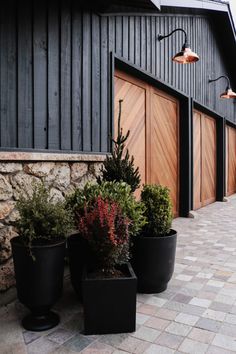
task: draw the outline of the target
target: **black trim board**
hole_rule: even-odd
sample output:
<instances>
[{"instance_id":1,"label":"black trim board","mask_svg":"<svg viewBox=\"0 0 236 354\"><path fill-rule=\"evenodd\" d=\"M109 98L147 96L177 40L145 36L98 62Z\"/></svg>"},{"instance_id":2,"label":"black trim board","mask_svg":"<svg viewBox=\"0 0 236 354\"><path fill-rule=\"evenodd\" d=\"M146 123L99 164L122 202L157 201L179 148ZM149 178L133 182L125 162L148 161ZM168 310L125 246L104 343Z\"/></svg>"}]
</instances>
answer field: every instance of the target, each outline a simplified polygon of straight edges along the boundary
<instances>
[{"instance_id":1,"label":"black trim board","mask_svg":"<svg viewBox=\"0 0 236 354\"><path fill-rule=\"evenodd\" d=\"M225 119L225 124L231 126L231 127L236 129L236 123L235 123L231 121L226 118Z\"/></svg>"},{"instance_id":2,"label":"black trim board","mask_svg":"<svg viewBox=\"0 0 236 354\"><path fill-rule=\"evenodd\" d=\"M150 84L179 99L187 98L189 97L180 91L173 88L172 86L168 85L155 76L147 72L139 67L120 57L116 55L114 55L114 63L115 67L124 71Z\"/></svg>"}]
</instances>

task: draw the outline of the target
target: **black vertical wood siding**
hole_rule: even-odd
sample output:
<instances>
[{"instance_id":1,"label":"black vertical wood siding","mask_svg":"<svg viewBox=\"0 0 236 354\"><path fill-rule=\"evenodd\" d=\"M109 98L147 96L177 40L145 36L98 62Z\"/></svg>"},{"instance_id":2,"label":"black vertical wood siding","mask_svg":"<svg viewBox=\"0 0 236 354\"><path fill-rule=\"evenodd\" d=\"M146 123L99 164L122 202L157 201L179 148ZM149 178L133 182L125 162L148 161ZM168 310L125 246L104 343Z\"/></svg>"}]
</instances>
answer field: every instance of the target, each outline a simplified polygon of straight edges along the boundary
<instances>
[{"instance_id":1,"label":"black vertical wood siding","mask_svg":"<svg viewBox=\"0 0 236 354\"><path fill-rule=\"evenodd\" d=\"M112 125L110 124L111 100L110 51L157 77L157 80L161 80L195 99L202 104L235 122L235 106L233 101L219 100L219 95L226 87L224 80L208 85L208 78L227 74L226 59L223 58L214 29L208 17L197 15L159 14L155 16L100 16L94 13L81 11L77 0L45 1L9 0L0 4L0 138L0 148L28 148L70 151L105 152L109 150L109 142L108 135ZM192 49L200 55L200 61L194 65L179 65L171 61L171 57L180 50L183 43L183 33L177 33L169 39L157 42L158 33L165 34L177 27L187 30Z\"/></svg>"}]
</instances>

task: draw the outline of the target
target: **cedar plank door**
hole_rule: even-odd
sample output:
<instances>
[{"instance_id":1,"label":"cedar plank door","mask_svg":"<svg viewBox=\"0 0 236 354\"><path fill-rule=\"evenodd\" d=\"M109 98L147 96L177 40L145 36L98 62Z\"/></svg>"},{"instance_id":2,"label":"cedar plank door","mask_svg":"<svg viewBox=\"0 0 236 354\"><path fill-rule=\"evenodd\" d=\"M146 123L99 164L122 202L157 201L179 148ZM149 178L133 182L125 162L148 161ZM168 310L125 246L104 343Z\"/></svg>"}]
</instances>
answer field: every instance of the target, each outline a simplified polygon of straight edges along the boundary
<instances>
[{"instance_id":1,"label":"cedar plank door","mask_svg":"<svg viewBox=\"0 0 236 354\"><path fill-rule=\"evenodd\" d=\"M193 190L194 204L193 206L195 210L201 207L211 203L216 200L216 123L214 119L198 111L194 111L193 120L193 155L194 159L193 161L194 167Z\"/></svg>"},{"instance_id":2,"label":"cedar plank door","mask_svg":"<svg viewBox=\"0 0 236 354\"><path fill-rule=\"evenodd\" d=\"M150 137L151 141L151 166L150 181L152 183L156 183L167 186L170 190L170 193L173 205L173 211L175 216L178 216L179 192L179 163L178 154L179 148L178 135L179 137L178 128L179 121L178 118L178 102L173 98L156 89L152 88L151 91L152 115L151 124L151 133Z\"/></svg>"},{"instance_id":3,"label":"cedar plank door","mask_svg":"<svg viewBox=\"0 0 236 354\"><path fill-rule=\"evenodd\" d=\"M122 107L121 126L126 133L129 128L130 134L127 144L130 154L134 156L135 165L139 167L142 180L142 184L147 183L158 183L169 187L173 206L173 214L178 217L179 205L179 162L178 150L179 140L178 136L179 114L179 110L178 101L158 90L146 83L116 69L115 76L115 101L114 132L115 138L117 133L117 123L118 117L119 99L123 99ZM140 190L136 195L140 195Z\"/></svg>"},{"instance_id":4,"label":"cedar plank door","mask_svg":"<svg viewBox=\"0 0 236 354\"><path fill-rule=\"evenodd\" d=\"M122 99L121 125L124 135L130 130L130 134L126 143L126 146L129 151L130 156L134 155L134 161L135 167L139 167L141 178L141 184L146 183L146 88L144 84L133 78L128 77L122 73L118 73L117 71L115 78L115 92L114 127L114 137L117 138L119 106L119 100Z\"/></svg>"},{"instance_id":5,"label":"cedar plank door","mask_svg":"<svg viewBox=\"0 0 236 354\"><path fill-rule=\"evenodd\" d=\"M232 127L228 126L226 126L226 192L227 196L228 196L236 192L236 129Z\"/></svg>"}]
</instances>

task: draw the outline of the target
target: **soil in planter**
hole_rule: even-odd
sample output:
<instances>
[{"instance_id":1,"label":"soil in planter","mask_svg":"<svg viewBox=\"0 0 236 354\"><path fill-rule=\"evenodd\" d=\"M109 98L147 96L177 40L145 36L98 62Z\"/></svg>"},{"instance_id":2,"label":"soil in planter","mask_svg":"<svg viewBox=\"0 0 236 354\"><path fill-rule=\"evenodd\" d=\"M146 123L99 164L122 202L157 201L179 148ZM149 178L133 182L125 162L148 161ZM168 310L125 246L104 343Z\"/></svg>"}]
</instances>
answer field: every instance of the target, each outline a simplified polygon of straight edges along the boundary
<instances>
[{"instance_id":1,"label":"soil in planter","mask_svg":"<svg viewBox=\"0 0 236 354\"><path fill-rule=\"evenodd\" d=\"M115 270L111 272L109 272L102 270L98 270L96 271L92 271L88 273L87 277L90 279L100 279L117 278L121 278L126 277L129 275L119 270Z\"/></svg>"}]
</instances>

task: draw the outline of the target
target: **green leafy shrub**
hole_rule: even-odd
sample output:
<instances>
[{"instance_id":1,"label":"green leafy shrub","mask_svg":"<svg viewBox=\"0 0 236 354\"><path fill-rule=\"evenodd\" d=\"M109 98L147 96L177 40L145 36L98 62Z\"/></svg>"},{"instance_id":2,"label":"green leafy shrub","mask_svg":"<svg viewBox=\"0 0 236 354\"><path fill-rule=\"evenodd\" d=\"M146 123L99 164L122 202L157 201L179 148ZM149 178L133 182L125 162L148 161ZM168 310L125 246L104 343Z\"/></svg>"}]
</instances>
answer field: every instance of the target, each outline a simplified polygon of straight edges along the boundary
<instances>
[{"instance_id":1,"label":"green leafy shrub","mask_svg":"<svg viewBox=\"0 0 236 354\"><path fill-rule=\"evenodd\" d=\"M84 214L82 217L78 214L78 229L81 235L86 239L87 239L93 254L93 259L95 270L101 272L106 276L111 276L116 273L116 266L124 263L129 260L129 233L128 229L129 223L129 219L123 215L123 213L118 203L107 199L104 200L101 196L95 198L93 205L88 210L86 206L84 208Z\"/></svg>"},{"instance_id":2,"label":"green leafy shrub","mask_svg":"<svg viewBox=\"0 0 236 354\"><path fill-rule=\"evenodd\" d=\"M146 219L144 215L144 206L142 202L137 201L131 192L131 187L127 183L121 182L113 182L103 181L99 184L93 184L88 182L82 189L78 188L67 199L67 204L70 209L76 214L84 215L84 207L86 206L88 210L92 207L94 203L96 198L100 195L103 199L107 199L118 203L123 213L130 221L129 228L129 232L132 237L141 231L146 222Z\"/></svg>"},{"instance_id":3,"label":"green leafy shrub","mask_svg":"<svg viewBox=\"0 0 236 354\"><path fill-rule=\"evenodd\" d=\"M108 181L121 181L125 182L131 186L132 193L138 188L139 188L141 179L139 171L139 167L135 168L134 163L134 157L130 155L128 149L125 150L125 144L129 136L130 132L129 130L126 135L123 135L122 129L120 125L121 113L121 106L122 100L120 100L119 103L118 131L117 139L111 139L114 144L111 156L107 155L105 160L101 171L101 175L98 179L99 184L102 179Z\"/></svg>"},{"instance_id":4,"label":"green leafy shrub","mask_svg":"<svg viewBox=\"0 0 236 354\"><path fill-rule=\"evenodd\" d=\"M42 244L49 243L63 239L72 228L73 222L71 210L66 210L64 202L53 203L50 197L50 190L43 185L43 183L34 185L32 195L25 194L25 196L21 195L16 205L19 212L19 219L15 222L15 226L17 227L19 235L23 243L30 248L33 244Z\"/></svg>"},{"instance_id":5,"label":"green leafy shrub","mask_svg":"<svg viewBox=\"0 0 236 354\"><path fill-rule=\"evenodd\" d=\"M172 205L169 193L169 189L165 186L155 185L145 185L141 193L141 199L144 204L146 208L145 215L147 219L147 223L143 229L144 234L151 236L163 236L167 235L170 231L172 221L173 217L172 212Z\"/></svg>"}]
</instances>

